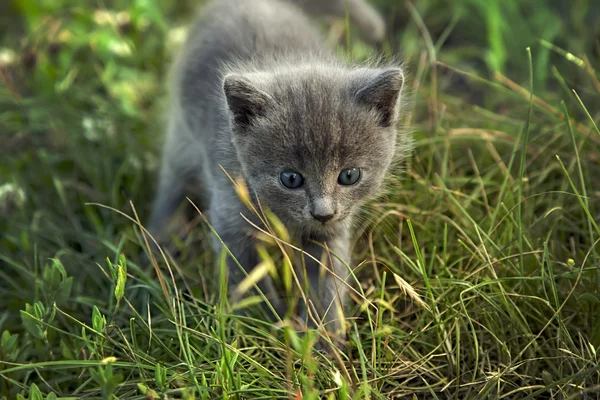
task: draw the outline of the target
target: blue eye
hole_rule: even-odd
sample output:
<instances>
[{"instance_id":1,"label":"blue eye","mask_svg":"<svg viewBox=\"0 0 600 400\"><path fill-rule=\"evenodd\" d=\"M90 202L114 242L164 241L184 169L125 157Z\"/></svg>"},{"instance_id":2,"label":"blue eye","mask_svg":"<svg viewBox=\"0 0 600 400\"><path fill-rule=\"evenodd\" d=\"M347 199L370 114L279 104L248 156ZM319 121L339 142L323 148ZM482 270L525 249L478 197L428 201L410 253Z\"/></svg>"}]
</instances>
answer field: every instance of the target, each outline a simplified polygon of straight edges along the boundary
<instances>
[{"instance_id":1,"label":"blue eye","mask_svg":"<svg viewBox=\"0 0 600 400\"><path fill-rule=\"evenodd\" d=\"M295 189L299 188L303 185L304 179L301 174L293 171L285 171L281 173L280 178L281 181L284 186L290 189Z\"/></svg>"},{"instance_id":2,"label":"blue eye","mask_svg":"<svg viewBox=\"0 0 600 400\"><path fill-rule=\"evenodd\" d=\"M360 169L356 168L349 168L344 170L339 174L338 178L338 182L339 184L347 186L355 184L360 179L361 175Z\"/></svg>"}]
</instances>

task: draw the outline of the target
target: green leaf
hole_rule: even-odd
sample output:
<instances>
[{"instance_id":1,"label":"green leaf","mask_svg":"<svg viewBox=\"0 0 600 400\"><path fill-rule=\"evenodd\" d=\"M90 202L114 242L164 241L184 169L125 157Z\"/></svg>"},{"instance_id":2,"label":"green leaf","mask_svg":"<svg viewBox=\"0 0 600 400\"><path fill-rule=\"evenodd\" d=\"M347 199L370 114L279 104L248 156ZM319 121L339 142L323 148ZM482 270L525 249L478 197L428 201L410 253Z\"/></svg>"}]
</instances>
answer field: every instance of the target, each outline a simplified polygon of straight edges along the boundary
<instances>
[{"instance_id":1,"label":"green leaf","mask_svg":"<svg viewBox=\"0 0 600 400\"><path fill-rule=\"evenodd\" d=\"M552 385L554 382L554 380L552 376L547 370L543 370L541 374L543 382L548 386L552 386Z\"/></svg>"},{"instance_id":2,"label":"green leaf","mask_svg":"<svg viewBox=\"0 0 600 400\"><path fill-rule=\"evenodd\" d=\"M166 376L167 376L166 372L166 368L163 367L159 364L156 365L155 374L155 380L158 387L162 390L166 385Z\"/></svg>"},{"instance_id":3,"label":"green leaf","mask_svg":"<svg viewBox=\"0 0 600 400\"><path fill-rule=\"evenodd\" d=\"M21 310L20 312L22 323L27 332L36 338L43 340L44 338L44 334L41 328L41 321L29 312ZM28 307L33 308L27 303L26 308Z\"/></svg>"},{"instance_id":4,"label":"green leaf","mask_svg":"<svg viewBox=\"0 0 600 400\"><path fill-rule=\"evenodd\" d=\"M7 354L11 352L16 343L18 338L18 334L11 335L8 331L3 331L1 339L1 343L2 353Z\"/></svg>"},{"instance_id":5,"label":"green leaf","mask_svg":"<svg viewBox=\"0 0 600 400\"><path fill-rule=\"evenodd\" d=\"M118 275L117 282L114 293L117 301L121 301L119 300L124 296L125 286L126 281L127 277L126 267L122 266L124 265L119 264L118 267Z\"/></svg>"},{"instance_id":6,"label":"green leaf","mask_svg":"<svg viewBox=\"0 0 600 400\"><path fill-rule=\"evenodd\" d=\"M44 318L45 314L45 308L43 304L39 301L33 305L33 310L32 308L33 314L34 316L41 320Z\"/></svg>"},{"instance_id":7,"label":"green leaf","mask_svg":"<svg viewBox=\"0 0 600 400\"><path fill-rule=\"evenodd\" d=\"M591 305L596 305L600 304L600 297L598 294L590 293L585 293L577 297L579 301L587 303Z\"/></svg>"},{"instance_id":8,"label":"green leaf","mask_svg":"<svg viewBox=\"0 0 600 400\"><path fill-rule=\"evenodd\" d=\"M117 277L117 270L116 268L108 257L106 259L106 263L108 268L111 273L112 276L116 281Z\"/></svg>"},{"instance_id":9,"label":"green leaf","mask_svg":"<svg viewBox=\"0 0 600 400\"><path fill-rule=\"evenodd\" d=\"M159 399L159 395L155 390L151 389L144 385L138 382L137 386L140 392L149 399Z\"/></svg>"},{"instance_id":10,"label":"green leaf","mask_svg":"<svg viewBox=\"0 0 600 400\"><path fill-rule=\"evenodd\" d=\"M41 392L37 385L34 382L30 387L30 391L29 396L30 400L44 400Z\"/></svg>"},{"instance_id":11,"label":"green leaf","mask_svg":"<svg viewBox=\"0 0 600 400\"><path fill-rule=\"evenodd\" d=\"M50 264L45 267L43 275L43 280L44 288L47 293L47 299L51 302L61 303L68 300L70 298L73 279L72 277L68 277L67 273L62 263L59 259L52 259Z\"/></svg>"},{"instance_id":12,"label":"green leaf","mask_svg":"<svg viewBox=\"0 0 600 400\"><path fill-rule=\"evenodd\" d=\"M124 254L122 253L121 252L119 259L119 264L125 271L126 273L127 269L127 262Z\"/></svg>"},{"instance_id":13,"label":"green leaf","mask_svg":"<svg viewBox=\"0 0 600 400\"><path fill-rule=\"evenodd\" d=\"M117 387L123 380L123 374L113 374L112 368L112 364L108 363L105 369L100 368L96 371L90 369L90 374L95 381L99 384L103 397L107 399L112 398L114 392Z\"/></svg>"},{"instance_id":14,"label":"green leaf","mask_svg":"<svg viewBox=\"0 0 600 400\"><path fill-rule=\"evenodd\" d=\"M67 277L61 284L59 288L59 291L56 298L56 302L60 304L60 303L64 303L66 301L71 297L71 293L73 281L73 277Z\"/></svg>"},{"instance_id":15,"label":"green leaf","mask_svg":"<svg viewBox=\"0 0 600 400\"><path fill-rule=\"evenodd\" d=\"M103 332L106 324L106 320L99 310L96 306L93 307L92 318L92 322L94 330L98 332Z\"/></svg>"},{"instance_id":16,"label":"green leaf","mask_svg":"<svg viewBox=\"0 0 600 400\"><path fill-rule=\"evenodd\" d=\"M299 352L302 352L302 344L299 338L295 329L290 326L286 326L285 328L284 326L284 334L286 338L286 340L290 343L292 348Z\"/></svg>"},{"instance_id":17,"label":"green leaf","mask_svg":"<svg viewBox=\"0 0 600 400\"><path fill-rule=\"evenodd\" d=\"M61 340L59 346L60 346L61 354L62 355L64 359L70 360L75 358L75 356L70 347L70 346L65 343L64 340Z\"/></svg>"}]
</instances>

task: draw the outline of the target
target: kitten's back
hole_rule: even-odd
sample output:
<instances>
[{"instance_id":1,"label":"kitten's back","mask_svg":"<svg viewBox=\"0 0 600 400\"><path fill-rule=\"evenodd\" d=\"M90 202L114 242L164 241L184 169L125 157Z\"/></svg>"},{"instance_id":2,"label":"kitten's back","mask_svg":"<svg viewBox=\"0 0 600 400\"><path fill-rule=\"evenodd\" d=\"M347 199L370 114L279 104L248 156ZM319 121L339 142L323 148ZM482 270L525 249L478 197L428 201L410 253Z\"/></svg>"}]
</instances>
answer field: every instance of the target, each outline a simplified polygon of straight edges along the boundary
<instances>
[{"instance_id":1,"label":"kitten's back","mask_svg":"<svg viewBox=\"0 0 600 400\"><path fill-rule=\"evenodd\" d=\"M300 9L294 5L281 0L217 0L202 8L200 17L195 22L189 34L184 50L175 66L174 77L175 96L180 106L186 109L188 115L195 115L201 110L211 109L216 102L214 96L219 96L221 91L223 65L230 63L272 60L282 57L288 58L294 54L311 55L325 57L330 51L323 43L319 33Z\"/></svg>"},{"instance_id":2,"label":"kitten's back","mask_svg":"<svg viewBox=\"0 0 600 400\"><path fill-rule=\"evenodd\" d=\"M379 13L369 4L367 0L290 0L298 5L309 14L316 15L328 15L346 18L347 13L352 24L358 27L364 39L371 42L376 43L380 42L384 39L385 33L385 22Z\"/></svg>"}]
</instances>

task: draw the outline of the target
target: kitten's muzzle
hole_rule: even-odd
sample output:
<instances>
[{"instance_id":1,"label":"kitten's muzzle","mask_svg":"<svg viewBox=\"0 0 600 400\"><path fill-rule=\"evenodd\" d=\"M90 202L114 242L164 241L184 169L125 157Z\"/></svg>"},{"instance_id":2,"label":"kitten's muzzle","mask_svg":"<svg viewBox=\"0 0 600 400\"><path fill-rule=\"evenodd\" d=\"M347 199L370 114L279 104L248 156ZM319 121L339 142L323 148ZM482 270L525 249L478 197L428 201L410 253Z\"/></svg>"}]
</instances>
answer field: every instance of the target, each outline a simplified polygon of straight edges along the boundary
<instances>
[{"instance_id":1,"label":"kitten's muzzle","mask_svg":"<svg viewBox=\"0 0 600 400\"><path fill-rule=\"evenodd\" d=\"M320 222L324 224L331 220L336 216L337 212L337 208L332 198L327 196L320 196L312 198L312 201L310 213L313 218Z\"/></svg>"},{"instance_id":2,"label":"kitten's muzzle","mask_svg":"<svg viewBox=\"0 0 600 400\"><path fill-rule=\"evenodd\" d=\"M335 215L334 213L322 214L318 214L312 213L312 216L317 220L323 223L325 223L331 220Z\"/></svg>"}]
</instances>

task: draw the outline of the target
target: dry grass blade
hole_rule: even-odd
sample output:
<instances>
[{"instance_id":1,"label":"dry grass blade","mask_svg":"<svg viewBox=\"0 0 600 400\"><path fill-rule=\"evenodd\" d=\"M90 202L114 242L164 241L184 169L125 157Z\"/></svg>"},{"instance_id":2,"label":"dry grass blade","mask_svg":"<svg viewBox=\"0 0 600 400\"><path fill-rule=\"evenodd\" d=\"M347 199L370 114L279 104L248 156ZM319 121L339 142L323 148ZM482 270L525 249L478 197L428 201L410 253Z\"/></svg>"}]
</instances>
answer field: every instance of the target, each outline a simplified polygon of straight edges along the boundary
<instances>
[{"instance_id":1,"label":"dry grass blade","mask_svg":"<svg viewBox=\"0 0 600 400\"><path fill-rule=\"evenodd\" d=\"M431 311L430 307L424 302L413 287L401 277L398 274L394 273L393 274L395 281L403 295L407 296L409 298L421 307L429 311Z\"/></svg>"}]
</instances>

